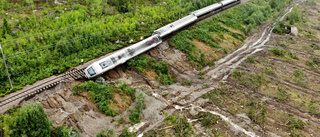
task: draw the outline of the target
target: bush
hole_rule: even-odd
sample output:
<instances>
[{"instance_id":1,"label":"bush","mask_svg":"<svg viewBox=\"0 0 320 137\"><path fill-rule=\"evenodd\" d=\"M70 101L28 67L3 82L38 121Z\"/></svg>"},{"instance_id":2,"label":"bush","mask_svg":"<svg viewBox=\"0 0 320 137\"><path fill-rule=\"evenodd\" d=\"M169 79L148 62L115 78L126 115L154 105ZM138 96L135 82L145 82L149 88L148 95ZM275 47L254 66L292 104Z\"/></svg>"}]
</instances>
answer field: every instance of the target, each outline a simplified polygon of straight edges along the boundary
<instances>
[{"instance_id":1,"label":"bush","mask_svg":"<svg viewBox=\"0 0 320 137\"><path fill-rule=\"evenodd\" d=\"M293 8L291 13L289 13L288 17L287 15L287 20L289 20L291 25L293 25L298 22L301 22L302 20L302 16L300 11L298 7L295 5Z\"/></svg>"},{"instance_id":2,"label":"bush","mask_svg":"<svg viewBox=\"0 0 320 137\"><path fill-rule=\"evenodd\" d=\"M95 136L98 137L113 137L115 134L113 130L102 130Z\"/></svg>"},{"instance_id":3,"label":"bush","mask_svg":"<svg viewBox=\"0 0 320 137\"><path fill-rule=\"evenodd\" d=\"M285 55L285 51L278 48L274 48L276 49L272 49L270 50L273 55L279 57L283 57Z\"/></svg>"},{"instance_id":4,"label":"bush","mask_svg":"<svg viewBox=\"0 0 320 137\"><path fill-rule=\"evenodd\" d=\"M135 109L139 111L140 112L144 109L146 108L145 100L145 96L144 93L140 93L137 97L135 103Z\"/></svg>"},{"instance_id":5,"label":"bush","mask_svg":"<svg viewBox=\"0 0 320 137\"><path fill-rule=\"evenodd\" d=\"M175 121L175 123L173 127L173 128L175 132L175 136L180 137L187 137L191 136L193 132L192 127L193 126L189 124L187 119L186 118L178 117Z\"/></svg>"},{"instance_id":6,"label":"bush","mask_svg":"<svg viewBox=\"0 0 320 137\"><path fill-rule=\"evenodd\" d=\"M256 102L257 101L252 101L249 103L250 109L248 113L248 117L255 123L259 124L263 124L265 121L266 116L267 118L266 106L265 104L261 104Z\"/></svg>"},{"instance_id":7,"label":"bush","mask_svg":"<svg viewBox=\"0 0 320 137\"><path fill-rule=\"evenodd\" d=\"M78 129L74 128L70 127L72 128L68 128L64 126L59 126L61 127L57 127L55 136L58 137L81 137L81 134L80 134Z\"/></svg>"},{"instance_id":8,"label":"bush","mask_svg":"<svg viewBox=\"0 0 320 137\"><path fill-rule=\"evenodd\" d=\"M200 122L201 122L202 126L206 127L204 128L209 128L217 124L218 120L220 120L220 117L212 114L208 112L201 112L197 115L197 119L198 117Z\"/></svg>"},{"instance_id":9,"label":"bush","mask_svg":"<svg viewBox=\"0 0 320 137\"><path fill-rule=\"evenodd\" d=\"M277 97L279 101L284 102L287 100L289 95L287 91L282 88L281 87L280 85L278 88Z\"/></svg>"},{"instance_id":10,"label":"bush","mask_svg":"<svg viewBox=\"0 0 320 137\"><path fill-rule=\"evenodd\" d=\"M140 113L137 109L134 109L133 111L129 116L130 123L133 124L140 123L141 118Z\"/></svg>"},{"instance_id":11,"label":"bush","mask_svg":"<svg viewBox=\"0 0 320 137\"><path fill-rule=\"evenodd\" d=\"M290 130L298 130L296 129L300 130L303 129L306 124L301 120L292 115L290 115L290 117L289 121L287 125L287 128Z\"/></svg>"},{"instance_id":12,"label":"bush","mask_svg":"<svg viewBox=\"0 0 320 137\"><path fill-rule=\"evenodd\" d=\"M273 30L274 33L282 35L289 34L291 31L291 27L287 25L285 25L283 21L279 22L278 23L278 24Z\"/></svg>"},{"instance_id":13,"label":"bush","mask_svg":"<svg viewBox=\"0 0 320 137\"><path fill-rule=\"evenodd\" d=\"M5 116L4 121L4 126L6 130L5 133L9 136L28 136L47 137L51 135L51 130L50 125L51 127L52 123L49 119L41 104L31 103L17 110L17 112L12 114L12 115Z\"/></svg>"},{"instance_id":14,"label":"bush","mask_svg":"<svg viewBox=\"0 0 320 137\"><path fill-rule=\"evenodd\" d=\"M250 56L250 58L249 56L246 60L247 63L253 63L254 64L260 60L258 59L254 59L254 58Z\"/></svg>"},{"instance_id":15,"label":"bush","mask_svg":"<svg viewBox=\"0 0 320 137\"><path fill-rule=\"evenodd\" d=\"M318 45L313 43L314 44L312 44L309 46L315 50L320 50L320 46Z\"/></svg>"},{"instance_id":16,"label":"bush","mask_svg":"<svg viewBox=\"0 0 320 137\"><path fill-rule=\"evenodd\" d=\"M125 129L124 129L123 133L119 136L122 137L134 137L137 135L134 133L129 132L127 128Z\"/></svg>"}]
</instances>

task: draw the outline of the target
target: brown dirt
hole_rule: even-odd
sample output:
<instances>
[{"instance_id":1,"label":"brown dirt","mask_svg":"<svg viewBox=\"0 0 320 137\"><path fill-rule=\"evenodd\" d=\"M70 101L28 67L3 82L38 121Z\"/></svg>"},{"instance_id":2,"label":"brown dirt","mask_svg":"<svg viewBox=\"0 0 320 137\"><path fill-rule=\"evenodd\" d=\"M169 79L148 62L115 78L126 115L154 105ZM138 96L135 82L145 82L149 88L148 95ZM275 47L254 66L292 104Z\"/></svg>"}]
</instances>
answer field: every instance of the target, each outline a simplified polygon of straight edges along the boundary
<instances>
[{"instance_id":1,"label":"brown dirt","mask_svg":"<svg viewBox=\"0 0 320 137\"><path fill-rule=\"evenodd\" d=\"M114 97L112 101L109 105L109 106L111 109L119 111L121 113L125 111L126 110L128 109L132 102L131 97L128 96L123 93L112 92L114 95Z\"/></svg>"},{"instance_id":2,"label":"brown dirt","mask_svg":"<svg viewBox=\"0 0 320 137\"><path fill-rule=\"evenodd\" d=\"M153 70L147 71L146 70L145 75L148 80L152 81L156 81L156 79L158 76L158 74L154 71L156 70L151 69Z\"/></svg>"}]
</instances>

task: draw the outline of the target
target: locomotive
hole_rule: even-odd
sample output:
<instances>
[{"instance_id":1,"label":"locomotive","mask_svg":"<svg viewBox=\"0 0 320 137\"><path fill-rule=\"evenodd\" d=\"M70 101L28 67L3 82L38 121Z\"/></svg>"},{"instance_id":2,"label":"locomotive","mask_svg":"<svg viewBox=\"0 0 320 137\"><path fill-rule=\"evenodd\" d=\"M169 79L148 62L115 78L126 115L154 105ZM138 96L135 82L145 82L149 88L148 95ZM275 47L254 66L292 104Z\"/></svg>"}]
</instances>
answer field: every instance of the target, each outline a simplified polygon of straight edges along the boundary
<instances>
[{"instance_id":1,"label":"locomotive","mask_svg":"<svg viewBox=\"0 0 320 137\"><path fill-rule=\"evenodd\" d=\"M120 50L116 52L111 55L104 58L98 61L93 63L87 67L84 71L87 78L90 79L100 75L107 71L112 69L117 66L124 63L130 59L140 54L153 48L162 43L162 39L170 34L179 30L182 28L187 26L197 21L199 18L219 10L223 10L226 7L235 4L239 4L241 0L223 0L223 1L216 3L195 11L191 13L187 16L167 25L154 31L152 35L150 37L130 46Z\"/></svg>"}]
</instances>

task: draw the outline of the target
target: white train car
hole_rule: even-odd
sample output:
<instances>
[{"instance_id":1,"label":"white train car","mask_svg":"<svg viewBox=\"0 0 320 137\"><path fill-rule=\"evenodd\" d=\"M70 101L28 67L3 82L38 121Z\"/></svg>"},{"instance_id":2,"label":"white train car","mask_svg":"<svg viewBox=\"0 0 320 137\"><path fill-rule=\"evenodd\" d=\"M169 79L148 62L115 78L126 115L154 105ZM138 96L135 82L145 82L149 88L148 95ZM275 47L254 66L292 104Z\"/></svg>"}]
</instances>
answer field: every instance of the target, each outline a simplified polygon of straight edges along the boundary
<instances>
[{"instance_id":1,"label":"white train car","mask_svg":"<svg viewBox=\"0 0 320 137\"><path fill-rule=\"evenodd\" d=\"M200 17L213 11L219 9L223 7L223 4L219 3L215 3L215 4L210 5L204 8L198 10L191 13L192 14L198 17Z\"/></svg>"},{"instance_id":2,"label":"white train car","mask_svg":"<svg viewBox=\"0 0 320 137\"><path fill-rule=\"evenodd\" d=\"M89 66L84 70L86 77L90 79L102 74L107 71L112 69L117 66L124 63L128 60L160 44L162 41L159 36L160 35L154 35L150 37L137 43L126 48L120 50L111 55L96 62L95 62Z\"/></svg>"},{"instance_id":3,"label":"white train car","mask_svg":"<svg viewBox=\"0 0 320 137\"><path fill-rule=\"evenodd\" d=\"M85 69L85 73L86 77L90 79L102 74L107 71L119 65L124 63L128 60L158 45L162 42L161 38L167 36L173 32L177 31L182 28L185 27L194 22L197 21L198 17L200 17L218 9L222 9L226 6L228 6L235 3L240 3L241 0L224 0L220 2L219 2L198 10L191 13L187 16L174 22L167 25L154 31L152 36L142 41L121 50L107 57L92 64Z\"/></svg>"},{"instance_id":4,"label":"white train car","mask_svg":"<svg viewBox=\"0 0 320 137\"><path fill-rule=\"evenodd\" d=\"M197 19L197 17L193 15L189 15L176 21L165 26L154 31L153 34L159 34L161 38L162 38L173 32L178 30L196 21Z\"/></svg>"}]
</instances>

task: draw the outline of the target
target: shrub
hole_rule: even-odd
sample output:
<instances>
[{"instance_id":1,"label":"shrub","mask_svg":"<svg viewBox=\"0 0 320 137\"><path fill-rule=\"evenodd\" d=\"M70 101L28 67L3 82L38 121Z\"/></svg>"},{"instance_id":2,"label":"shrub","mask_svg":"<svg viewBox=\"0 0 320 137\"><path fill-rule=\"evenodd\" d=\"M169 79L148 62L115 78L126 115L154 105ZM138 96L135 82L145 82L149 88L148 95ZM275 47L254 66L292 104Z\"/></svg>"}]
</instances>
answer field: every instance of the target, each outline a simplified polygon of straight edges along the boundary
<instances>
[{"instance_id":1,"label":"shrub","mask_svg":"<svg viewBox=\"0 0 320 137\"><path fill-rule=\"evenodd\" d=\"M169 85L173 84L173 80L170 75L160 73L159 77L158 78L159 81L164 85Z\"/></svg>"},{"instance_id":2,"label":"shrub","mask_svg":"<svg viewBox=\"0 0 320 137\"><path fill-rule=\"evenodd\" d=\"M125 129L124 129L123 133L119 136L122 137L134 137L137 135L134 133L129 132L127 128Z\"/></svg>"},{"instance_id":3,"label":"shrub","mask_svg":"<svg viewBox=\"0 0 320 137\"><path fill-rule=\"evenodd\" d=\"M297 54L292 51L291 51L287 53L289 54L288 55L293 59L299 60L297 59L299 59L297 55L295 55Z\"/></svg>"},{"instance_id":4,"label":"shrub","mask_svg":"<svg viewBox=\"0 0 320 137\"><path fill-rule=\"evenodd\" d=\"M246 60L247 63L253 63L254 64L259 61L258 59L254 59L254 58L250 56L250 58L249 56Z\"/></svg>"},{"instance_id":5,"label":"shrub","mask_svg":"<svg viewBox=\"0 0 320 137\"><path fill-rule=\"evenodd\" d=\"M250 109L248 113L248 117L254 122L258 124L263 124L265 121L266 116L267 118L266 106L265 104L261 104L256 102L257 101L252 101L249 103Z\"/></svg>"},{"instance_id":6,"label":"shrub","mask_svg":"<svg viewBox=\"0 0 320 137\"><path fill-rule=\"evenodd\" d=\"M318 45L313 43L314 44L312 44L309 46L315 50L320 50L320 46Z\"/></svg>"},{"instance_id":7,"label":"shrub","mask_svg":"<svg viewBox=\"0 0 320 137\"><path fill-rule=\"evenodd\" d=\"M121 117L117 120L118 124L123 124L125 122L125 118L123 117Z\"/></svg>"},{"instance_id":8,"label":"shrub","mask_svg":"<svg viewBox=\"0 0 320 137\"><path fill-rule=\"evenodd\" d=\"M287 100L289 95L287 91L282 88L281 87L280 85L278 88L277 96L278 100L283 102Z\"/></svg>"},{"instance_id":9,"label":"shrub","mask_svg":"<svg viewBox=\"0 0 320 137\"><path fill-rule=\"evenodd\" d=\"M130 123L133 124L140 123L141 118L140 113L137 109L134 109L133 111L129 116Z\"/></svg>"},{"instance_id":10,"label":"shrub","mask_svg":"<svg viewBox=\"0 0 320 137\"><path fill-rule=\"evenodd\" d=\"M186 80L182 82L182 86L183 85L191 86L193 84L191 83L193 82L189 81Z\"/></svg>"},{"instance_id":11,"label":"shrub","mask_svg":"<svg viewBox=\"0 0 320 137\"><path fill-rule=\"evenodd\" d=\"M198 117L200 122L201 122L202 126L207 127L205 128L209 128L217 124L217 122L220 118L219 116L211 114L212 113L206 112L201 112L196 116Z\"/></svg>"},{"instance_id":12,"label":"shrub","mask_svg":"<svg viewBox=\"0 0 320 137\"><path fill-rule=\"evenodd\" d=\"M41 104L37 103L30 103L21 108L11 115L7 116L5 116L4 121L4 126L6 130L6 134L10 136L35 136L39 137L50 136L51 134L51 130L50 125L51 127L52 123L49 119Z\"/></svg>"},{"instance_id":13,"label":"shrub","mask_svg":"<svg viewBox=\"0 0 320 137\"><path fill-rule=\"evenodd\" d=\"M293 25L298 22L301 22L302 20L302 16L300 11L299 8L295 5L293 8L291 13L287 16L287 20L289 20L291 25Z\"/></svg>"},{"instance_id":14,"label":"shrub","mask_svg":"<svg viewBox=\"0 0 320 137\"><path fill-rule=\"evenodd\" d=\"M300 119L295 117L296 116L290 115L290 118L288 123L287 124L287 128L290 130L300 129L299 130L303 129L306 124L301 120Z\"/></svg>"},{"instance_id":15,"label":"shrub","mask_svg":"<svg viewBox=\"0 0 320 137\"><path fill-rule=\"evenodd\" d=\"M136 109L140 112L144 109L146 108L145 100L145 96L144 93L141 93L137 96L135 104L135 109Z\"/></svg>"},{"instance_id":16,"label":"shrub","mask_svg":"<svg viewBox=\"0 0 320 137\"><path fill-rule=\"evenodd\" d=\"M74 128L70 127L72 128L68 128L64 126L59 126L61 127L57 127L55 136L58 137L81 137L81 134L80 134L78 129Z\"/></svg>"},{"instance_id":17,"label":"shrub","mask_svg":"<svg viewBox=\"0 0 320 137\"><path fill-rule=\"evenodd\" d=\"M279 57L283 57L285 55L285 51L278 48L274 48L276 49L271 49L271 53L275 56Z\"/></svg>"},{"instance_id":18,"label":"shrub","mask_svg":"<svg viewBox=\"0 0 320 137\"><path fill-rule=\"evenodd\" d=\"M180 137L187 137L191 136L192 132L193 134L192 125L189 124L187 119L186 118L178 117L175 121L175 123L173 127L173 128L175 132L175 136Z\"/></svg>"},{"instance_id":19,"label":"shrub","mask_svg":"<svg viewBox=\"0 0 320 137\"><path fill-rule=\"evenodd\" d=\"M115 134L113 130L102 130L95 136L98 137L113 137Z\"/></svg>"},{"instance_id":20,"label":"shrub","mask_svg":"<svg viewBox=\"0 0 320 137\"><path fill-rule=\"evenodd\" d=\"M291 31L291 27L287 25L285 25L283 21L279 22L278 24L273 30L274 33L282 35L289 34Z\"/></svg>"}]
</instances>

